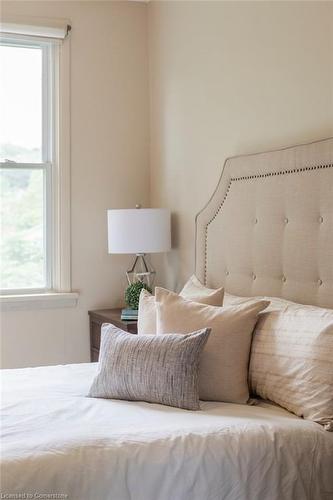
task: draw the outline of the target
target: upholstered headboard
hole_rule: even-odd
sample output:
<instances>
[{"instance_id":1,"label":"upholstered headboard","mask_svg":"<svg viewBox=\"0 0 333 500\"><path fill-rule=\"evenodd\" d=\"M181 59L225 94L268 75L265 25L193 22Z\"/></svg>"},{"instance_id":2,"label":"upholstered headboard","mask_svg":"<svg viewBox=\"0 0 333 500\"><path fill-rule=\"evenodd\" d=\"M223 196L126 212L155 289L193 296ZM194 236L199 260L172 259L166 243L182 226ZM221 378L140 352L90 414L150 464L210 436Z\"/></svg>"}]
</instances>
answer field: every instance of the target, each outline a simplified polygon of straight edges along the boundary
<instances>
[{"instance_id":1,"label":"upholstered headboard","mask_svg":"<svg viewBox=\"0 0 333 500\"><path fill-rule=\"evenodd\" d=\"M196 273L198 278L209 286L224 285L227 292L245 296L264 295L280 297L302 303L333 308L333 138L270 152L234 157L226 160L217 188L208 203L196 217Z\"/></svg>"}]
</instances>

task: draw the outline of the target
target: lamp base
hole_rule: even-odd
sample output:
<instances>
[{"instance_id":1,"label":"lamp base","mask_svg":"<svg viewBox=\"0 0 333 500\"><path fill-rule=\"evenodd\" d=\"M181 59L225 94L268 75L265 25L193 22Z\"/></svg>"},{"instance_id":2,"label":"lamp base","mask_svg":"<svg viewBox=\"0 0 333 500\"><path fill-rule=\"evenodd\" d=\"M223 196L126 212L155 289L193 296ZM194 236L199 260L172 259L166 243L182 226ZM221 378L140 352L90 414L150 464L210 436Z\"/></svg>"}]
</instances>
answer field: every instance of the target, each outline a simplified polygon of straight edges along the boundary
<instances>
[{"instance_id":1,"label":"lamp base","mask_svg":"<svg viewBox=\"0 0 333 500\"><path fill-rule=\"evenodd\" d=\"M155 278L156 272L152 266L148 264L145 258L145 254L136 254L134 262L131 268L126 272L127 280L129 285L135 282L140 281L152 288Z\"/></svg>"}]
</instances>

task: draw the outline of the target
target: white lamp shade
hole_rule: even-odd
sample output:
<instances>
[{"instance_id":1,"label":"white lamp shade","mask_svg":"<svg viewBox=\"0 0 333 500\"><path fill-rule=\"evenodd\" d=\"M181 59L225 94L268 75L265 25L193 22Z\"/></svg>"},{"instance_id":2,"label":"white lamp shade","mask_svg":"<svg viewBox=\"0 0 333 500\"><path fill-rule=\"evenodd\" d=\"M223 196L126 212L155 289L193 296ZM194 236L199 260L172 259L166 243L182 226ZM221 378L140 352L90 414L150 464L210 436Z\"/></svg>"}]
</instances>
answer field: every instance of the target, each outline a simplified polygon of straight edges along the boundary
<instances>
[{"instance_id":1,"label":"white lamp shade","mask_svg":"<svg viewBox=\"0 0 333 500\"><path fill-rule=\"evenodd\" d=\"M165 252L170 251L171 244L170 211L167 209L146 209L141 208L137 209L114 209L108 210L108 252L114 254L139 254Z\"/></svg>"}]
</instances>

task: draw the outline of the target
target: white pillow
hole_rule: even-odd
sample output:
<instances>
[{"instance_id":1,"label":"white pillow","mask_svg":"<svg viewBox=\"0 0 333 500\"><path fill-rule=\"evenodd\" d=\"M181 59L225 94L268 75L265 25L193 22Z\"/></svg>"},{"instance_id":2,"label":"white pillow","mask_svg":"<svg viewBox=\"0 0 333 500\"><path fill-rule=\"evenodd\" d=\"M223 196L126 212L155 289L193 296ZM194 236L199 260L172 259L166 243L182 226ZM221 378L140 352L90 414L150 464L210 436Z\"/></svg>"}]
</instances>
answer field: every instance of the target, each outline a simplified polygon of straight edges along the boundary
<instances>
[{"instance_id":1,"label":"white pillow","mask_svg":"<svg viewBox=\"0 0 333 500\"><path fill-rule=\"evenodd\" d=\"M155 297L146 290L142 288L140 295L139 301L138 314L137 329L138 335L149 334L156 335L156 312Z\"/></svg>"},{"instance_id":2,"label":"white pillow","mask_svg":"<svg viewBox=\"0 0 333 500\"><path fill-rule=\"evenodd\" d=\"M249 297L247 296L238 296L230 294L225 291L224 296L223 305L240 305L251 300L255 301L262 300L266 300L270 302L270 303L265 312L273 310L280 310L285 307L291 304L298 305L295 303L278 297L258 296Z\"/></svg>"},{"instance_id":3,"label":"white pillow","mask_svg":"<svg viewBox=\"0 0 333 500\"><path fill-rule=\"evenodd\" d=\"M266 308L269 302L265 301L250 301L239 306L220 307L205 305L189 301L170 291L157 287L155 293L157 312L157 334L164 334L172 333L185 334L201 328L211 328L212 331L202 354L199 373L199 387L200 399L238 403L246 403L249 397L248 382L248 365L252 333L259 312Z\"/></svg>"},{"instance_id":4,"label":"white pillow","mask_svg":"<svg viewBox=\"0 0 333 500\"><path fill-rule=\"evenodd\" d=\"M283 299L272 298L270 307L260 315L254 334L250 358L249 379L252 392L256 395L274 402L299 416L324 425L325 429L333 432L333 310L313 306L297 304ZM226 294L225 300L229 304L238 304L250 299L233 296Z\"/></svg>"},{"instance_id":5,"label":"white pillow","mask_svg":"<svg viewBox=\"0 0 333 500\"><path fill-rule=\"evenodd\" d=\"M184 299L192 300L199 303L213 305L222 306L223 300L224 290L223 288L215 289L206 288L193 274L184 286L180 294ZM141 292L140 296L138 312L138 320L137 327L139 335L146 334L156 334L156 314L155 297L147 291L143 289Z\"/></svg>"}]
</instances>

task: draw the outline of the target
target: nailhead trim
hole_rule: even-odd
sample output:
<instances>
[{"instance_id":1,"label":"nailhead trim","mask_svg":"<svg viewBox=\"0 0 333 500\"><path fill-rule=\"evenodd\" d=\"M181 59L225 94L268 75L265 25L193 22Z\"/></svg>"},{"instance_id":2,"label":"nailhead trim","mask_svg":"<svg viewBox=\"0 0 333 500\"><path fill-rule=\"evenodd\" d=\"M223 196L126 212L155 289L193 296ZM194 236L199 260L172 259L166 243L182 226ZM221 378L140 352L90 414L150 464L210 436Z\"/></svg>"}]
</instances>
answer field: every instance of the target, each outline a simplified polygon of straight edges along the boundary
<instances>
[{"instance_id":1,"label":"nailhead trim","mask_svg":"<svg viewBox=\"0 0 333 500\"><path fill-rule=\"evenodd\" d=\"M260 179L288 174L291 174L322 169L333 168L333 163L328 163L330 164L325 164L313 166L303 167L292 169L285 170L277 172L271 172L263 174L259 174L247 176L236 177L232 177L229 182L223 199L212 217L208 222L205 227L205 235L204 274L204 284L207 285L207 258L208 236L208 227L216 218L223 206L230 191L232 183L245 180Z\"/></svg>"}]
</instances>

